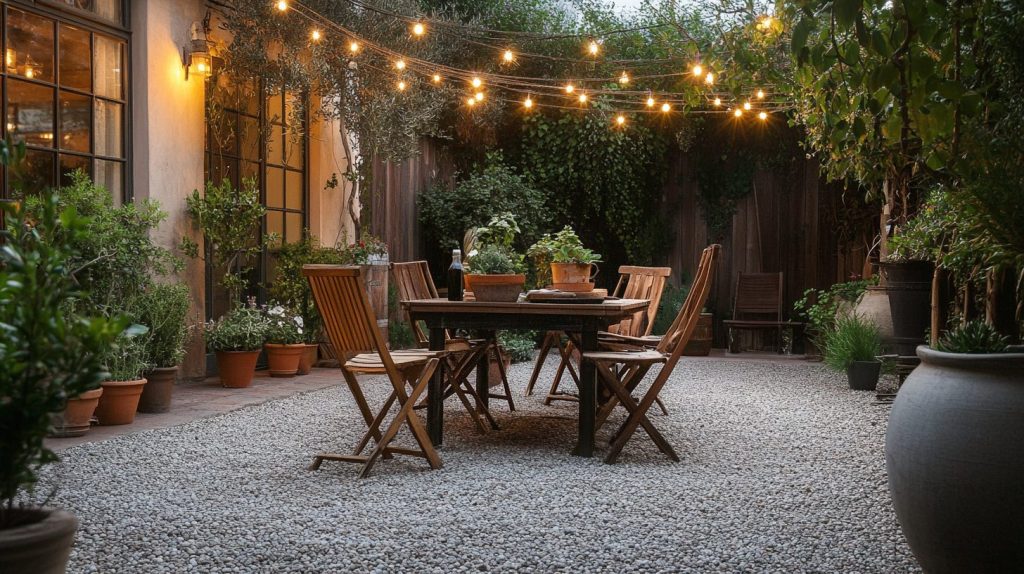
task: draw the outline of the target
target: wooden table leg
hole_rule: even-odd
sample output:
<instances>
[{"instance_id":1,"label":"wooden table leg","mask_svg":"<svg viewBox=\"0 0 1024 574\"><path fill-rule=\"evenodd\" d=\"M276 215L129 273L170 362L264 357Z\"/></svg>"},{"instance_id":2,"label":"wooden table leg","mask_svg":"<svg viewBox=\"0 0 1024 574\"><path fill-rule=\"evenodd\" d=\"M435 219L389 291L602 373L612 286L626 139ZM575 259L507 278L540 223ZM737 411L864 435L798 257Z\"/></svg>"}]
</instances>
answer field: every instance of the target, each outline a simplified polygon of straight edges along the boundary
<instances>
[{"instance_id":1,"label":"wooden table leg","mask_svg":"<svg viewBox=\"0 0 1024 574\"><path fill-rule=\"evenodd\" d=\"M592 457L594 452L596 415L596 398L597 376L596 366L592 361L581 360L580 366L579 397L579 415L578 442L573 454L585 457ZM586 326L581 334L581 352L596 351L598 347L597 326Z\"/></svg>"},{"instance_id":2,"label":"wooden table leg","mask_svg":"<svg viewBox=\"0 0 1024 574\"><path fill-rule=\"evenodd\" d=\"M441 446L443 441L443 406L444 392L445 362L441 361L434 373L428 387L427 394L427 426L430 439L435 447ZM430 328L430 334L429 349L433 351L443 351L445 347L445 328Z\"/></svg>"},{"instance_id":3,"label":"wooden table leg","mask_svg":"<svg viewBox=\"0 0 1024 574\"><path fill-rule=\"evenodd\" d=\"M489 371L491 356L491 351L482 354L477 364L476 375L476 382L478 401L484 403L477 407L482 411L489 408ZM480 331L480 337L489 341L496 346L496 335L494 331Z\"/></svg>"}]
</instances>

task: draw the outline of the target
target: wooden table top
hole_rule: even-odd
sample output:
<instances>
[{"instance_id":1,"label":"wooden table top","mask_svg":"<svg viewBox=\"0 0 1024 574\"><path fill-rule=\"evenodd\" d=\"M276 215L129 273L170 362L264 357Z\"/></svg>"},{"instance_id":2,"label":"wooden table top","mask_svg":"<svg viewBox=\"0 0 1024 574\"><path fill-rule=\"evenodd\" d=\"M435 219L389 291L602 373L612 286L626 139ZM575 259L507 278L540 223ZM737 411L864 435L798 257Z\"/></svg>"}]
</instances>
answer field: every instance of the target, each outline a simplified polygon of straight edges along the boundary
<instances>
[{"instance_id":1,"label":"wooden table top","mask_svg":"<svg viewBox=\"0 0 1024 574\"><path fill-rule=\"evenodd\" d=\"M516 302L451 301L439 298L405 301L401 303L411 312L416 314L425 313L476 313L499 314L560 315L610 317L619 317L645 309L650 301L645 299L624 299L606 300L599 304Z\"/></svg>"}]
</instances>

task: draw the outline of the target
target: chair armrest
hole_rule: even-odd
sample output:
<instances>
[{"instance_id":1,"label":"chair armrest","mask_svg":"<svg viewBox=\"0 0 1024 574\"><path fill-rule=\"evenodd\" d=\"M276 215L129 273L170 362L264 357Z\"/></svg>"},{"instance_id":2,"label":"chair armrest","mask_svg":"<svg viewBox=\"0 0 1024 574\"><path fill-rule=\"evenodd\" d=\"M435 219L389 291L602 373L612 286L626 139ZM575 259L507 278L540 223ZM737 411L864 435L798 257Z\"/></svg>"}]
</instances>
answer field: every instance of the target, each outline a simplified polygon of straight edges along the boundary
<instances>
[{"instance_id":1,"label":"chair armrest","mask_svg":"<svg viewBox=\"0 0 1024 574\"><path fill-rule=\"evenodd\" d=\"M610 343L633 345L639 347L656 347L662 340L662 336L653 336L635 337L606 332L599 332L599 342L606 341Z\"/></svg>"}]
</instances>

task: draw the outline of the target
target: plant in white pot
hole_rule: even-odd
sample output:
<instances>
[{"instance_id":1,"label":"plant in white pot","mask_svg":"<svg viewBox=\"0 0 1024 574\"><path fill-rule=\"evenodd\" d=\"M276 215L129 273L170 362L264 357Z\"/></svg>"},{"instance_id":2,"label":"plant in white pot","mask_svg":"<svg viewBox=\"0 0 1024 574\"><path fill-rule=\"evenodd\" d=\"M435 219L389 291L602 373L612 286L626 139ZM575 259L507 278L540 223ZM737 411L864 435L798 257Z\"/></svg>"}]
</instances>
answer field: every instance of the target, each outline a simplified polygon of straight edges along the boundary
<instances>
[{"instance_id":1,"label":"plant in white pot","mask_svg":"<svg viewBox=\"0 0 1024 574\"><path fill-rule=\"evenodd\" d=\"M103 363L104 354L125 329L126 320L95 315L76 315L68 313L68 301L85 296L72 275L73 241L89 224L72 209L61 209L55 195L42 193L36 212L29 218L10 203L0 204L6 218L0 253L0 373L0 551L0 572L63 573L78 521L68 513L27 503L39 469L58 458L43 442L53 418L63 411L68 399L96 388L107 375Z\"/></svg>"},{"instance_id":2,"label":"plant in white pot","mask_svg":"<svg viewBox=\"0 0 1024 574\"><path fill-rule=\"evenodd\" d=\"M553 288L565 291L592 291L594 286L593 280L597 270L596 263L600 262L601 255L585 247L580 239L570 226L566 226L553 236L546 234L528 249L527 254L533 259L538 271L538 283L542 285L547 284L547 278ZM547 268L550 268L550 278L546 274Z\"/></svg>"}]
</instances>

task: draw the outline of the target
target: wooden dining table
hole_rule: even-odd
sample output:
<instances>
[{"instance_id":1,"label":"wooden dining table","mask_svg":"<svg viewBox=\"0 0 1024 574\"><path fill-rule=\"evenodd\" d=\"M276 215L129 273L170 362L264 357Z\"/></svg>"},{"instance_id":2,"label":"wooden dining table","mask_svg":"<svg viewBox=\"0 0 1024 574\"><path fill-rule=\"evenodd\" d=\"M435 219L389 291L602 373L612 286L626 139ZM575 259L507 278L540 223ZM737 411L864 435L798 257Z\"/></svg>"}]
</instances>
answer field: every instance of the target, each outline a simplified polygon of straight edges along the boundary
<instances>
[{"instance_id":1,"label":"wooden dining table","mask_svg":"<svg viewBox=\"0 0 1024 574\"><path fill-rule=\"evenodd\" d=\"M430 350L445 350L446 331L459 329L476 331L479 337L493 338L496 330L524 330L563 331L577 334L584 352L598 350L598 332L647 307L648 300L618 299L607 299L598 303L528 302L503 303L470 301L449 301L445 299L427 299L402 302L413 321L424 321L429 330ZM597 373L593 363L583 361L580 371L578 441L573 453L585 457L593 457L595 441L595 424L597 405ZM443 443L443 412L444 374L439 367L428 387L427 424L429 436L436 447ZM476 383L480 399L486 403L489 394L488 365L489 357L483 356L477 366Z\"/></svg>"}]
</instances>

